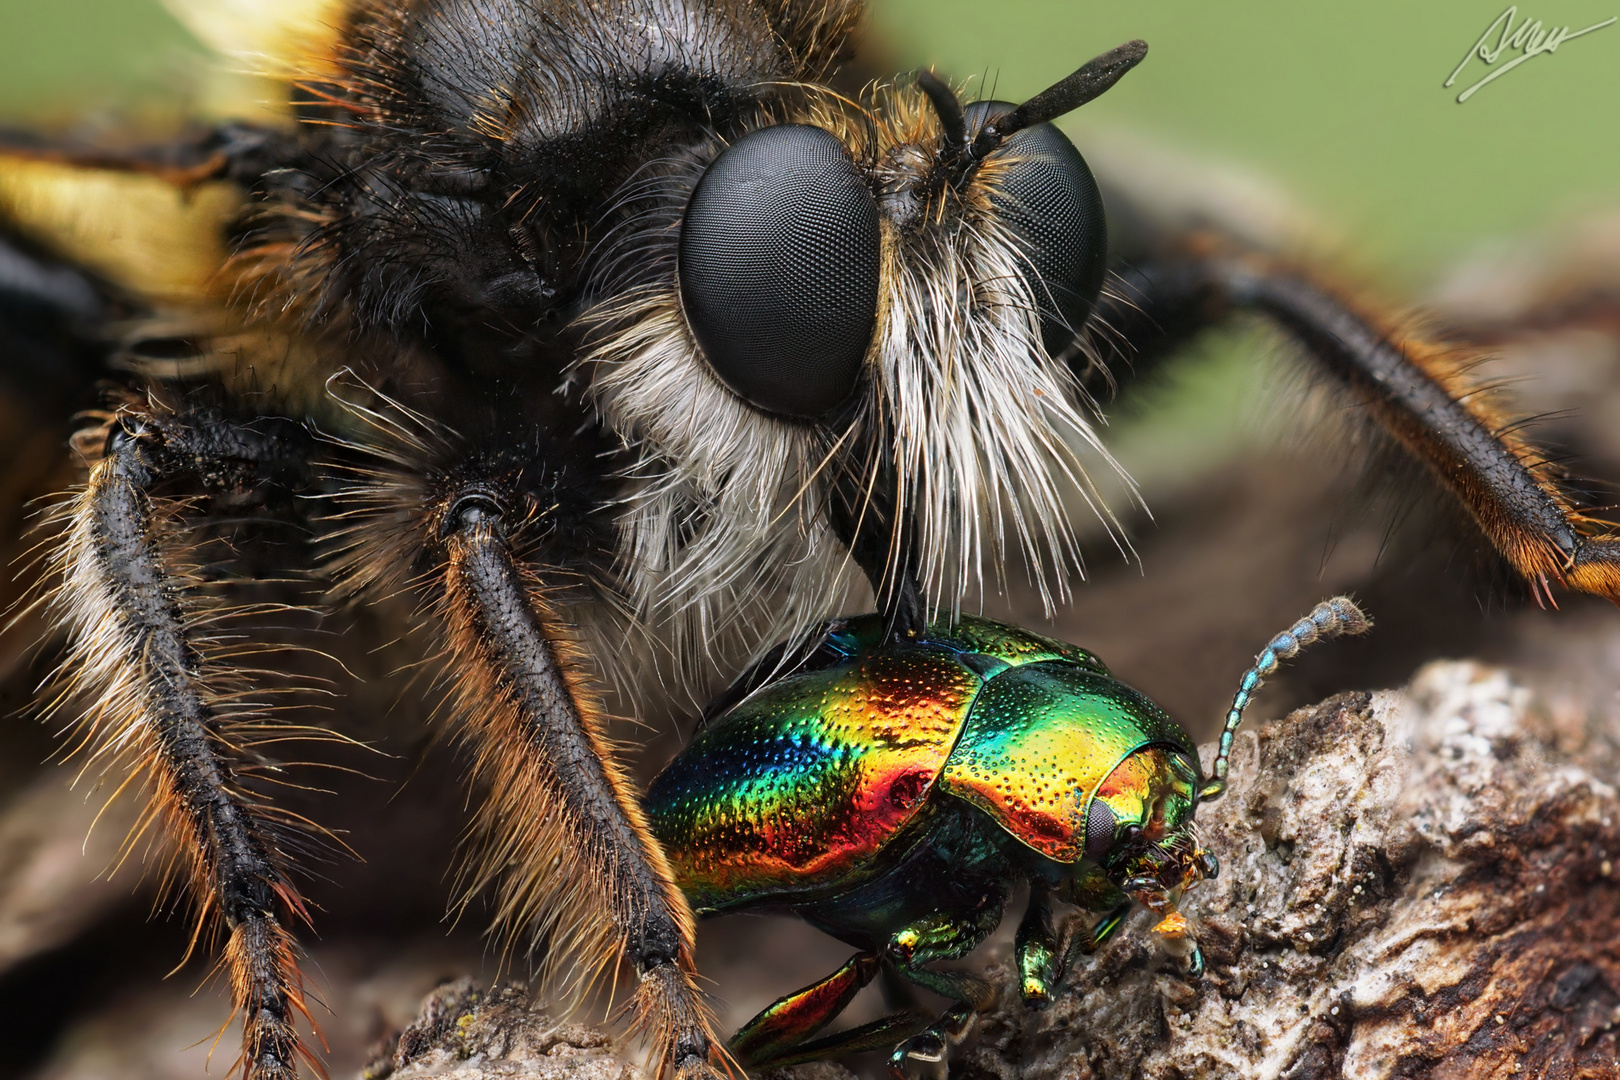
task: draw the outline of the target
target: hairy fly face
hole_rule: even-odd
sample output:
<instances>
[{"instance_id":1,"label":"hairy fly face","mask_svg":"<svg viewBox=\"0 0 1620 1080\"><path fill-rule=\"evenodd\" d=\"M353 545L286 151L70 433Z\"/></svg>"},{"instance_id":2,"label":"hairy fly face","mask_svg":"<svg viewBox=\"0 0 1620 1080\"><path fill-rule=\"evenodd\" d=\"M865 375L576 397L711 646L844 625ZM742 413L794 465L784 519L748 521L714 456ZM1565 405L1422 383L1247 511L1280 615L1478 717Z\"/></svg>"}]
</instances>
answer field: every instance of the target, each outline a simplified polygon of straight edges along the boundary
<instances>
[{"instance_id":1,"label":"hairy fly face","mask_svg":"<svg viewBox=\"0 0 1620 1080\"><path fill-rule=\"evenodd\" d=\"M1077 492L1106 517L1076 450L1113 464L1095 437L1081 391L1067 364L1103 283L1106 237L1100 196L1084 160L1057 128L1040 122L1000 134L1015 108L994 101L961 108L949 90L927 78L883 92L865 108L824 95L729 140L714 138L688 155L652 163L621 190L622 220L596 251L585 368L596 405L641 455L621 550L646 601L697 614L702 624L768 600L783 630L824 611L846 584L845 553L888 591L915 580L926 604L953 603L991 565L998 572L1010 537L1045 588L1079 569L1064 504Z\"/></svg>"},{"instance_id":2,"label":"hairy fly face","mask_svg":"<svg viewBox=\"0 0 1620 1080\"><path fill-rule=\"evenodd\" d=\"M291 288L243 275L252 290L384 339L384 353L424 344L488 400L557 395L580 414L550 427L600 426L620 452L602 463L614 548L599 578L683 658L746 651L821 623L864 573L899 627L920 630L927 608L952 605L1010 555L1020 555L1049 599L1079 567L1068 511L1078 496L1109 520L1080 462L1083 454L1110 467L1069 366L1103 282L1106 239L1100 195L1083 159L1049 121L1104 90L1142 57L1140 42L1105 55L1026 105L961 102L929 74L851 102L817 83L841 50L859 6L852 3L652 0L584 6L559 0L361 0L327 77L303 80L315 115L301 169L261 172L260 235L243 257ZM450 428L523 426L470 413Z\"/></svg>"}]
</instances>

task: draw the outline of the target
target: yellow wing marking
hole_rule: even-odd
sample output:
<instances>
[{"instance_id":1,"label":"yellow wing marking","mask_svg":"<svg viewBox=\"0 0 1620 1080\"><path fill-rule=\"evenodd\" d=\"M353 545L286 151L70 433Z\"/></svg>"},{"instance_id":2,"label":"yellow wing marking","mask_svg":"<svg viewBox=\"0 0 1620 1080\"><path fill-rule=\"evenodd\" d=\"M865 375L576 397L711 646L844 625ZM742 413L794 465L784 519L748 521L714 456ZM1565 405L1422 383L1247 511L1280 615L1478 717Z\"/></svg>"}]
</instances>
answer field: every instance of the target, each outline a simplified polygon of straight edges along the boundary
<instances>
[{"instance_id":1,"label":"yellow wing marking","mask_svg":"<svg viewBox=\"0 0 1620 1080\"><path fill-rule=\"evenodd\" d=\"M214 181L183 190L157 177L130 172L82 168L59 163L0 157L0 220L12 223L63 257L87 267L137 295L156 302L191 301L205 297L226 257L223 227L237 212L243 196L234 185Z\"/></svg>"}]
</instances>

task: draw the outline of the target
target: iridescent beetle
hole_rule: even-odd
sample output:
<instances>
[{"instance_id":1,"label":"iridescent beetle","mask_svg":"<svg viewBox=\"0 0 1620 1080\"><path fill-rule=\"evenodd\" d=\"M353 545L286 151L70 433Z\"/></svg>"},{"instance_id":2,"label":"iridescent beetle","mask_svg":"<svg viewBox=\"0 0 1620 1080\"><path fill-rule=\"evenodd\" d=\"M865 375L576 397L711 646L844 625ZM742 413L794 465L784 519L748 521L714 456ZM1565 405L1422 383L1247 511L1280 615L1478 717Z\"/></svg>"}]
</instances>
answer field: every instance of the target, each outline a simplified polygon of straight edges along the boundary
<instances>
[{"instance_id":1,"label":"iridescent beetle","mask_svg":"<svg viewBox=\"0 0 1620 1080\"><path fill-rule=\"evenodd\" d=\"M745 1026L730 1046L745 1066L783 1065L841 1053L895 1046L889 1066L896 1077L944 1076L948 1048L962 1039L991 998L990 984L970 974L928 968L928 963L965 956L997 927L1017 881L1030 883L1030 904L1016 935L1016 959L1026 1004L1043 1005L1064 964L1051 908L1055 898L1098 914L1091 944L1106 940L1138 902L1161 917L1154 931L1200 975L1204 961L1178 904L1186 889L1218 873L1216 858L1199 844L1195 808L1224 791L1233 735L1261 678L1315 639L1365 631L1370 622L1350 600L1341 596L1324 602L1268 644L1239 684L1209 778L1202 777L1194 741L1160 707L1116 679L1091 652L1002 624L972 617L909 640L887 636L880 615L834 621L817 650L789 673L753 690L747 676L708 709L713 718L651 785L646 804L652 826L695 910L703 914L768 909L793 913L860 951L830 977L774 1002ZM957 1002L940 1018L908 1012L812 1041L887 964L902 977Z\"/></svg>"}]
</instances>

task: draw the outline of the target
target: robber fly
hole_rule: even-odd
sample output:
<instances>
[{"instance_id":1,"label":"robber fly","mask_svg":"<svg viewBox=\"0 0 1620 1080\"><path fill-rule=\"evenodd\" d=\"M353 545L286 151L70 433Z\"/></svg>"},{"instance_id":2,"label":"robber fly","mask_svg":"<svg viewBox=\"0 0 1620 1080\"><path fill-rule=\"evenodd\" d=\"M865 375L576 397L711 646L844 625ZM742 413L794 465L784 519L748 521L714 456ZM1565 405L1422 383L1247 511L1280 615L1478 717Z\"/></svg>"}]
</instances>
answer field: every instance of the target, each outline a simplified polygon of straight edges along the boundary
<instances>
[{"instance_id":1,"label":"robber fly","mask_svg":"<svg viewBox=\"0 0 1620 1080\"><path fill-rule=\"evenodd\" d=\"M691 915L604 731L601 684L633 688L666 669L730 668L781 639L801 641L865 581L892 641L912 637L1015 557L1057 598L1078 563L1068 506L1099 499L1081 458L1110 467L1078 376L1117 355L1153 358L1237 310L1261 311L1298 339L1321 371L1437 476L1535 590L1566 587L1620 597L1620 549L1576 510L1538 454L1465 378L1466 364L1295 265L1218 237L1164 237L1159 254L1110 278L1103 199L1082 156L1051 122L1107 90L1147 55L1141 41L1114 47L1027 102L970 101L932 73L906 74L852 98L830 88L861 13L855 0L323 0L293 34L253 49L282 92L278 117L212 125L163 144L107 149L11 132L3 154L5 278L0 353L80 387L112 381L73 442L87 466L42 533L48 590L37 605L68 638L47 708L78 717L78 752L116 788L141 787L202 925L223 928L223 961L243 1023L242 1068L251 1080L291 1077L310 1053L295 931L311 918L292 877L300 828L272 799L273 745L304 734L260 707L242 641L216 629L238 611L192 557L208 516L253 508L294 518L318 536L308 554L332 604L408 590L450 687L447 717L473 749L481 846L465 880L493 893L499 925L542 957L553 989L577 989L623 972L637 980L630 1013L664 1073L709 1078L729 1063L694 981ZM118 261L112 237L72 231L41 197L85 175L171 186L190 211L171 218L172 241ZM787 652L752 668L765 682Z\"/></svg>"}]
</instances>

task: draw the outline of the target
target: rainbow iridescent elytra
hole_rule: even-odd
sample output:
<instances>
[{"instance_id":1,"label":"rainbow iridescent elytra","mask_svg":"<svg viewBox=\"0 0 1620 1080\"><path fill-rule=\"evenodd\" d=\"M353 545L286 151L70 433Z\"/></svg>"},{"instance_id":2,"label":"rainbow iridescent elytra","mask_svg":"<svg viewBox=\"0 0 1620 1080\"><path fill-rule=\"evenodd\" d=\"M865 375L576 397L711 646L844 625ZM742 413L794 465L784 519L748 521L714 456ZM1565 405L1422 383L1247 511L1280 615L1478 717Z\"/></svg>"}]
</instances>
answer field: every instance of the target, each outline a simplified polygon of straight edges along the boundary
<instances>
[{"instance_id":1,"label":"rainbow iridescent elytra","mask_svg":"<svg viewBox=\"0 0 1620 1080\"><path fill-rule=\"evenodd\" d=\"M1116 679L1089 651L1003 624L970 617L912 639L887 640L880 615L834 621L810 658L750 692L747 677L708 711L717 715L652 783L645 805L650 822L694 908L701 914L764 909L791 912L860 951L836 973L771 1005L745 1026L730 1047L745 1066L783 1065L835 1054L894 1046L890 1067L896 1077L943 1076L949 1046L963 1038L992 996L989 984L971 975L924 966L967 954L997 927L1016 883L1029 882L1030 904L1017 933L1016 958L1026 1004L1044 1004L1064 965L1051 907L1057 899L1099 915L1090 944L1105 940L1138 902L1161 916L1153 931L1201 974L1204 960L1177 905L1187 889L1218 872L1216 858L1200 846L1194 823L1196 807L1224 791L1232 736L1260 680L1312 640L1365 630L1369 621L1343 597L1324 602L1269 644L1240 682L1209 779L1201 776L1194 741L1160 707ZM958 1002L941 1018L906 1012L826 1038L812 1040L886 964L906 979Z\"/></svg>"}]
</instances>

